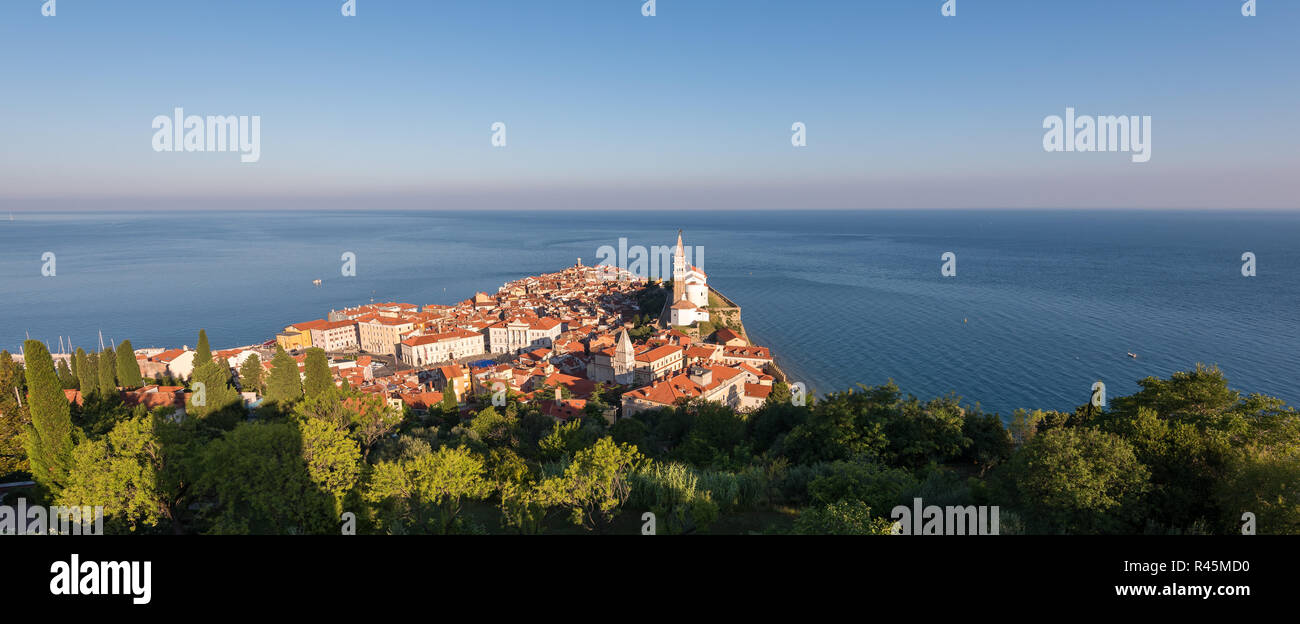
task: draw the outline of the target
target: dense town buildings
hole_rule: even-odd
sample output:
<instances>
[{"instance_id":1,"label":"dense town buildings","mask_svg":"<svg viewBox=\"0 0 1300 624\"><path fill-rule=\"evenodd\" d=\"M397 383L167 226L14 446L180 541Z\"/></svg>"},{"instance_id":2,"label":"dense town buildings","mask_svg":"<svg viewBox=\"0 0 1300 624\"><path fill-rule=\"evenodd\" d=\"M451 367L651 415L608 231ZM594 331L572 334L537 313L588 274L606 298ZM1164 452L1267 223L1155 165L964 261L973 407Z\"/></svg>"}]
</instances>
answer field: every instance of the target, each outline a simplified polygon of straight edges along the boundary
<instances>
[{"instance_id":1,"label":"dense town buildings","mask_svg":"<svg viewBox=\"0 0 1300 624\"><path fill-rule=\"evenodd\" d=\"M562 420L582 414L588 400L600 389L606 402L615 404L602 415L611 420L692 400L716 401L745 412L762 404L779 374L769 349L750 344L738 323L726 327L721 314L710 323L711 292L703 269L687 263L679 231L670 285L657 283L610 266L584 266L581 261L559 272L526 277L502 285L495 293L480 292L454 305L384 302L328 311L326 318L295 322L264 344L213 352L235 371L254 353L268 372L277 346L289 351L303 375L306 348L322 348L330 355L330 368L338 384L383 396L388 403L422 415L449 395L462 405L481 394L496 394L534 403L544 412ZM183 380L192 374L194 349L137 349L137 359L146 378ZM141 393L139 402L169 402L176 389L159 384ZM640 309L638 300L657 288L661 294L650 298L659 309Z\"/></svg>"}]
</instances>

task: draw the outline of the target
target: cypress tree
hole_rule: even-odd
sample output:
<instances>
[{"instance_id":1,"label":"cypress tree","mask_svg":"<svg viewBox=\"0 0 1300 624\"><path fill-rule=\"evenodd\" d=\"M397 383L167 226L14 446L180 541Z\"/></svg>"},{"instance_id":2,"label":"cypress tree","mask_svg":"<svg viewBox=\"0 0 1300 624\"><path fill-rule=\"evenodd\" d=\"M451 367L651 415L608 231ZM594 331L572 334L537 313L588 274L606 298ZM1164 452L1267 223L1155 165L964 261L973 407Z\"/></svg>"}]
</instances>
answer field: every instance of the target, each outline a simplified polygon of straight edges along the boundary
<instances>
[{"instance_id":1,"label":"cypress tree","mask_svg":"<svg viewBox=\"0 0 1300 624\"><path fill-rule=\"evenodd\" d=\"M78 387L82 392L83 396L87 393L91 384L88 383L90 370L88 358L84 350L81 347L77 348L73 358L73 370L77 377ZM94 376L97 382L97 376Z\"/></svg>"},{"instance_id":2,"label":"cypress tree","mask_svg":"<svg viewBox=\"0 0 1300 624\"><path fill-rule=\"evenodd\" d=\"M213 361L208 339L205 329L200 329L198 339L198 344L196 350L196 354L193 360L193 366L195 370L204 363Z\"/></svg>"},{"instance_id":3,"label":"cypress tree","mask_svg":"<svg viewBox=\"0 0 1300 624\"><path fill-rule=\"evenodd\" d=\"M249 392L255 392L259 394L263 393L263 384L264 370L259 356L254 353L245 359L239 370L240 386L242 391Z\"/></svg>"},{"instance_id":4,"label":"cypress tree","mask_svg":"<svg viewBox=\"0 0 1300 624\"><path fill-rule=\"evenodd\" d=\"M321 348L313 347L306 350L304 393L306 397L315 397L335 387L333 381L325 351Z\"/></svg>"},{"instance_id":5,"label":"cypress tree","mask_svg":"<svg viewBox=\"0 0 1300 624\"><path fill-rule=\"evenodd\" d=\"M118 345L116 355L116 372L119 383L127 389L138 388L143 385L143 381L137 360L136 360L132 346L128 339Z\"/></svg>"},{"instance_id":6,"label":"cypress tree","mask_svg":"<svg viewBox=\"0 0 1300 624\"><path fill-rule=\"evenodd\" d=\"M268 402L286 405L302 398L303 394L302 384L298 369L297 363L282 347L277 345L277 351L272 360L272 368L269 375L265 397Z\"/></svg>"},{"instance_id":7,"label":"cypress tree","mask_svg":"<svg viewBox=\"0 0 1300 624\"><path fill-rule=\"evenodd\" d=\"M12 472L30 471L24 444L24 432L30 423L28 412L29 403L25 400L20 406L20 398L24 395L25 375L22 365L17 362L6 349L0 352L0 478Z\"/></svg>"},{"instance_id":8,"label":"cypress tree","mask_svg":"<svg viewBox=\"0 0 1300 624\"><path fill-rule=\"evenodd\" d=\"M85 354L85 361L83 366L81 366L80 386L83 399L93 395L99 395L98 352L92 352Z\"/></svg>"},{"instance_id":9,"label":"cypress tree","mask_svg":"<svg viewBox=\"0 0 1300 624\"><path fill-rule=\"evenodd\" d=\"M98 384L100 393L103 398L113 398L117 396L116 361L116 355L111 348L105 347L104 351L99 354L98 363Z\"/></svg>"},{"instance_id":10,"label":"cypress tree","mask_svg":"<svg viewBox=\"0 0 1300 624\"><path fill-rule=\"evenodd\" d=\"M36 480L56 494L60 492L67 482L73 447L73 428L68 400L60 386L50 353L40 341L28 340L24 342L25 368L31 424L27 428L25 444L33 475Z\"/></svg>"},{"instance_id":11,"label":"cypress tree","mask_svg":"<svg viewBox=\"0 0 1300 624\"><path fill-rule=\"evenodd\" d=\"M68 359L60 359L57 368L57 375L60 381L62 389L78 389L79 383L74 374L70 369L68 363Z\"/></svg>"},{"instance_id":12,"label":"cypress tree","mask_svg":"<svg viewBox=\"0 0 1300 624\"><path fill-rule=\"evenodd\" d=\"M238 393L230 384L230 370L223 362L208 361L195 369L192 375L191 394L186 411L188 415L211 420L218 426L224 428L233 428L238 415L241 399Z\"/></svg>"}]
</instances>

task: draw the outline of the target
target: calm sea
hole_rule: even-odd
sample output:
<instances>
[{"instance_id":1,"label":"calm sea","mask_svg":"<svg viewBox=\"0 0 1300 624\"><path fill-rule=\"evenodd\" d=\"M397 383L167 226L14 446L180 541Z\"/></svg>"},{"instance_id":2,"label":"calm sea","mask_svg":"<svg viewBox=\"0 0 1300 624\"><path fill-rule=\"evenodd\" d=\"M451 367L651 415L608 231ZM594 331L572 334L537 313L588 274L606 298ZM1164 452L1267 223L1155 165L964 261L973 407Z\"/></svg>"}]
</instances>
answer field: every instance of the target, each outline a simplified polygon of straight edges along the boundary
<instances>
[{"instance_id":1,"label":"calm sea","mask_svg":"<svg viewBox=\"0 0 1300 624\"><path fill-rule=\"evenodd\" d=\"M753 338L772 349L788 373L820 392L895 379L904 390L924 398L952 392L1003 415L1018 407L1069 408L1087 401L1093 380L1104 380L1110 397L1135 391L1137 380L1209 363L1220 365L1236 388L1300 402L1300 214L1185 212L849 212L475 213L356 212L86 213L0 215L0 347L17 350L27 333L56 347L61 335L84 347L98 346L98 334L144 347L194 345L198 328L206 328L216 348L266 341L288 323L322 317L331 309L377 300L449 304L526 275L558 270L580 258L590 264L603 244L670 245L681 227L688 245L702 246L709 283L743 306L743 318ZM1243 277L1241 255L1250 250L1257 258L1257 277ZM941 277L941 254L955 252L957 276ZM341 277L342 253L356 253L356 277ZM56 276L42 277L42 254L54 252Z\"/></svg>"}]
</instances>

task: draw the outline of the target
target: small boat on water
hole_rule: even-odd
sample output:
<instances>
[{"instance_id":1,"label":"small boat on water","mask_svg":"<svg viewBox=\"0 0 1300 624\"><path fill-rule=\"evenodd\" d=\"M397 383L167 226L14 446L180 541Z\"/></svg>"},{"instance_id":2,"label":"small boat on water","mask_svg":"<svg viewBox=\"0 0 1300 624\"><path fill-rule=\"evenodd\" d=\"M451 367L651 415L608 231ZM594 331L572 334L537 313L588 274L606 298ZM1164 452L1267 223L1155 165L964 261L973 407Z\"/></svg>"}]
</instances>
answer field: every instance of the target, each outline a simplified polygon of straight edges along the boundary
<instances>
[{"instance_id":1,"label":"small boat on water","mask_svg":"<svg viewBox=\"0 0 1300 624\"><path fill-rule=\"evenodd\" d=\"M1137 354L1132 352L1128 352L1127 355L1132 358L1136 359L1138 356Z\"/></svg>"},{"instance_id":2,"label":"small boat on water","mask_svg":"<svg viewBox=\"0 0 1300 624\"><path fill-rule=\"evenodd\" d=\"M320 279L316 279L312 281L315 286L319 286L322 284L322 280Z\"/></svg>"}]
</instances>

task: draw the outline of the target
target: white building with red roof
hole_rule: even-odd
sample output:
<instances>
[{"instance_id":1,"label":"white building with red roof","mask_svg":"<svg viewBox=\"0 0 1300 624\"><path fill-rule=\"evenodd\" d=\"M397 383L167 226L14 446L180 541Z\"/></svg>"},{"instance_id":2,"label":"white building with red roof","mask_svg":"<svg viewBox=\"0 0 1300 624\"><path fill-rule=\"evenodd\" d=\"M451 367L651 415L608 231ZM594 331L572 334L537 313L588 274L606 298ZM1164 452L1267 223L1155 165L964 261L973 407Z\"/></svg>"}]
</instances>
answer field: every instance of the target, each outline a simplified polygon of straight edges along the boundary
<instances>
[{"instance_id":1,"label":"white building with red roof","mask_svg":"<svg viewBox=\"0 0 1300 624\"><path fill-rule=\"evenodd\" d=\"M484 334L461 329L454 329L448 332L428 335L410 336L400 342L400 359L410 365L418 367L486 353Z\"/></svg>"},{"instance_id":2,"label":"white building with red roof","mask_svg":"<svg viewBox=\"0 0 1300 624\"><path fill-rule=\"evenodd\" d=\"M724 366L696 366L691 367L688 371L656 382L650 385L622 394L622 418L636 416L640 412L671 407L681 400L700 399L720 403L739 410L745 402L745 382L753 377L741 370Z\"/></svg>"}]
</instances>

